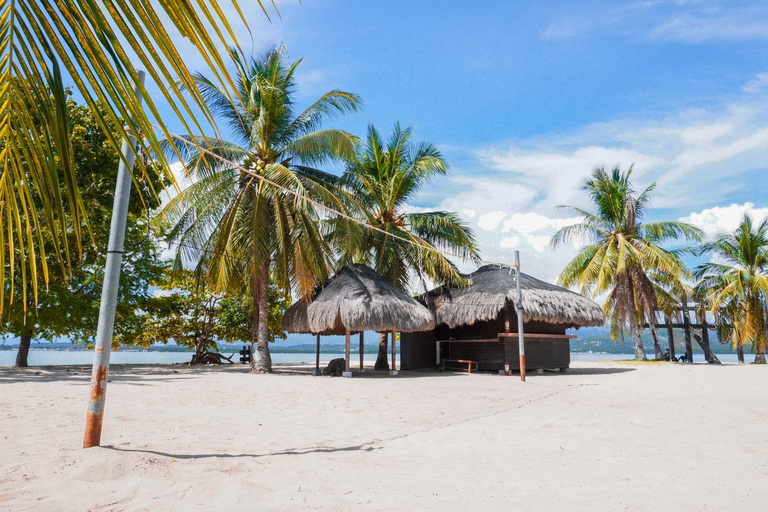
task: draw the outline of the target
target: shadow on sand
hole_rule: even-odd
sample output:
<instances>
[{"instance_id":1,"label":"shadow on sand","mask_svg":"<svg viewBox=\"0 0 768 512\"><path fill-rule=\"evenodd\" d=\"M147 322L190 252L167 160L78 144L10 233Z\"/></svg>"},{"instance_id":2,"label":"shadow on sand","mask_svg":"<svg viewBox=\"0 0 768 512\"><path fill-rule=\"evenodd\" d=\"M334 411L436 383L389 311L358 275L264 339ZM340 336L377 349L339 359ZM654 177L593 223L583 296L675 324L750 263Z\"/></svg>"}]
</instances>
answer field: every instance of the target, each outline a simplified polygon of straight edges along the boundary
<instances>
[{"instance_id":1,"label":"shadow on sand","mask_svg":"<svg viewBox=\"0 0 768 512\"><path fill-rule=\"evenodd\" d=\"M369 452L383 448L371 446L369 442L363 444L337 448L319 447L300 449L293 449L261 454L235 454L221 453L199 454L175 454L151 450L124 448L119 448L114 446L108 445L101 447L104 449L122 452L144 453L158 456L183 460L190 460L212 458L257 458L283 456L291 456L306 455L316 453L325 453L352 452L356 451Z\"/></svg>"}]
</instances>

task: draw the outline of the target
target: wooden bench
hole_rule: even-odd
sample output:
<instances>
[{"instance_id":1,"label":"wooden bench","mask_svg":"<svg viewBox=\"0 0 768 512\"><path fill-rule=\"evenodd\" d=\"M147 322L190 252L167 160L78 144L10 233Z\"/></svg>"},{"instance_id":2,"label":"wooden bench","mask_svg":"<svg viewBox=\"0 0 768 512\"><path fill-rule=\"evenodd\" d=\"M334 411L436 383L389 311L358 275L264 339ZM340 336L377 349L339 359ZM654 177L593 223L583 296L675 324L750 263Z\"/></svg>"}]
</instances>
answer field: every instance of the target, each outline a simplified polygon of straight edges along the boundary
<instances>
[{"instance_id":1,"label":"wooden bench","mask_svg":"<svg viewBox=\"0 0 768 512\"><path fill-rule=\"evenodd\" d=\"M478 363L477 361L458 359L442 359L441 362L442 369L445 370L446 368L446 363L465 364L467 365L467 373L471 373L473 365L476 372L478 369Z\"/></svg>"}]
</instances>

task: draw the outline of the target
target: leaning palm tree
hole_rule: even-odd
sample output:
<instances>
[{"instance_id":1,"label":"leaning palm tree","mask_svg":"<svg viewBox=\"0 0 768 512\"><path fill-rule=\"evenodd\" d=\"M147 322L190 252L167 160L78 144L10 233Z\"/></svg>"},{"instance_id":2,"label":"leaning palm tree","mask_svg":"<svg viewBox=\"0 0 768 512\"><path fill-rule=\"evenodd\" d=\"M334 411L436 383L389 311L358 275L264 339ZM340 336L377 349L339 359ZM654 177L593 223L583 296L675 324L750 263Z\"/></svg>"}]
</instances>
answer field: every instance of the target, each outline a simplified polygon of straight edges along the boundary
<instances>
[{"instance_id":1,"label":"leaning palm tree","mask_svg":"<svg viewBox=\"0 0 768 512\"><path fill-rule=\"evenodd\" d=\"M212 287L218 291L236 291L247 282L256 307L253 322L253 337L256 347L252 365L254 372L271 372L268 321L269 315L268 292L270 270L284 289L292 288L301 297L310 297L317 283L328 276L332 252L320 229L322 213L308 198L340 209L344 206L335 197L334 176L308 166L353 156L356 138L344 131L318 128L330 117L356 111L361 103L356 95L337 90L328 92L298 114L294 105L295 71L300 61L289 63L284 47L277 47L248 62L239 59L235 91L228 93L200 74L194 76L196 85L201 91L211 111L227 121L235 138L234 142L210 138L188 136L189 144L184 147L185 163L195 181L166 206L161 215L169 227L168 238L178 245L177 265L197 261L197 270L206 275ZM229 99L236 94L247 102L242 107Z\"/></svg>"},{"instance_id":2,"label":"leaning palm tree","mask_svg":"<svg viewBox=\"0 0 768 512\"><path fill-rule=\"evenodd\" d=\"M660 247L660 243L677 239L700 240L702 235L700 230L689 224L678 222L666 222L642 223L655 183L636 196L630 180L632 167L624 174L617 166L610 173L598 166L583 187L597 210L593 213L577 207L568 207L583 218L582 223L563 228L554 235L552 243L556 246L569 242L580 243L586 238L591 241L561 272L558 281L563 286L580 288L582 293L594 296L608 293L604 309L611 322L611 335L616 340L627 324L633 340L636 360L646 360L641 333L641 323L644 318L652 321L657 305L656 286L649 275L653 273L668 276L677 281L683 280L688 271L677 253Z\"/></svg>"},{"instance_id":3,"label":"leaning palm tree","mask_svg":"<svg viewBox=\"0 0 768 512\"><path fill-rule=\"evenodd\" d=\"M407 289L413 272L426 285L426 279L445 284L459 284L465 282L454 263L439 251L450 251L460 258L479 259L476 241L470 229L460 221L456 214L444 211L417 212L409 211L408 202L414 198L420 189L432 179L447 174L447 165L440 152L432 144L412 142L412 128L403 129L397 124L385 144L374 125L369 126L365 143L347 166L342 181L350 193L351 201L361 220L379 230L373 230L343 219L335 219L333 231L335 243L343 264L362 263L370 265L381 275L398 288ZM388 369L387 356L387 333L381 333L376 369Z\"/></svg>"},{"instance_id":4,"label":"leaning palm tree","mask_svg":"<svg viewBox=\"0 0 768 512\"><path fill-rule=\"evenodd\" d=\"M36 302L39 282L47 282L49 273L43 244L52 243L59 263L65 268L82 250L81 230L87 219L78 190L70 146L63 80L68 78L90 108L113 149L119 153L122 139L126 136L125 121L132 120L127 131L140 134L143 144L159 152L161 139L169 135L165 127L171 118L185 126L211 125L213 119L182 58L177 42L182 39L187 46L185 58L200 56L221 84L231 83L226 64L226 47L235 43L232 18L224 9L233 6L245 23L237 0L152 0L85 2L38 0L12 0L0 6L0 205L0 257L0 311L16 297L25 300L29 284ZM147 70L149 84L141 85L136 67ZM5 294L5 283L18 280L22 286ZM170 113L162 119L158 107L162 102ZM159 98L152 99L146 90L157 90ZM193 93L185 97L180 83ZM109 126L119 126L117 138ZM28 301L16 300L26 307Z\"/></svg>"},{"instance_id":5,"label":"leaning palm tree","mask_svg":"<svg viewBox=\"0 0 768 512\"><path fill-rule=\"evenodd\" d=\"M738 350L740 355L740 362L743 362L743 345L749 344L756 353L754 363L766 364L766 330L768 326L766 315L766 301L768 297L768 218L756 225L749 215L745 214L735 232L720 236L717 240L703 245L700 252L713 254L715 260L698 266L695 271L695 276L701 281L696 288L704 298L707 305L718 318L718 334L721 340L731 340L732 346Z\"/></svg>"}]
</instances>

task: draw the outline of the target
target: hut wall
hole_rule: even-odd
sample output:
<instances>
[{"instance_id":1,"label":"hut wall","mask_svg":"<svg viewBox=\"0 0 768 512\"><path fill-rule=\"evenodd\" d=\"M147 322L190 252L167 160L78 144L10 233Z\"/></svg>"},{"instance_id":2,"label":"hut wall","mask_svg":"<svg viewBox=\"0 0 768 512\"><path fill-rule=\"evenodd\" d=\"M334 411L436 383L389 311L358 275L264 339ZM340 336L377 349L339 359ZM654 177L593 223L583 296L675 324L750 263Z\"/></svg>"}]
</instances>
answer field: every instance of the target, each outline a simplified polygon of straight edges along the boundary
<instances>
[{"instance_id":1,"label":"hut wall","mask_svg":"<svg viewBox=\"0 0 768 512\"><path fill-rule=\"evenodd\" d=\"M431 369L436 366L436 341L451 341L441 343L441 359L461 359L478 361L479 370L494 371L504 369L504 364L507 360L513 369L519 369L518 342L517 338L501 338L500 342L498 335L504 332L504 311L495 319L450 329L444 324L440 325L433 331L401 334L401 366L402 370ZM531 369L543 369L568 368L570 361L569 339L564 338L537 338L528 338L526 343L527 367ZM523 329L527 333L564 335L566 331L565 326L543 322L526 322ZM517 333L517 320L513 309L509 307L507 314L510 321L510 332ZM474 340L463 343L459 340ZM475 340L488 340L488 342L480 342Z\"/></svg>"},{"instance_id":2,"label":"hut wall","mask_svg":"<svg viewBox=\"0 0 768 512\"><path fill-rule=\"evenodd\" d=\"M494 340L486 342L468 342L464 343L455 341L448 343L441 343L441 359L466 360L478 361L478 370L483 371L493 371L504 368L506 354L505 349L505 343Z\"/></svg>"},{"instance_id":3,"label":"hut wall","mask_svg":"<svg viewBox=\"0 0 768 512\"><path fill-rule=\"evenodd\" d=\"M526 353L526 369L553 369L568 368L570 364L570 347L568 338L538 338L534 339L527 339L525 343ZM512 370L520 370L519 359L519 340L515 338L509 338L501 342L505 347L505 351Z\"/></svg>"},{"instance_id":4,"label":"hut wall","mask_svg":"<svg viewBox=\"0 0 768 512\"><path fill-rule=\"evenodd\" d=\"M401 333L400 338L400 365L402 370L433 369L436 367L436 354L435 331L427 331L425 332Z\"/></svg>"}]
</instances>

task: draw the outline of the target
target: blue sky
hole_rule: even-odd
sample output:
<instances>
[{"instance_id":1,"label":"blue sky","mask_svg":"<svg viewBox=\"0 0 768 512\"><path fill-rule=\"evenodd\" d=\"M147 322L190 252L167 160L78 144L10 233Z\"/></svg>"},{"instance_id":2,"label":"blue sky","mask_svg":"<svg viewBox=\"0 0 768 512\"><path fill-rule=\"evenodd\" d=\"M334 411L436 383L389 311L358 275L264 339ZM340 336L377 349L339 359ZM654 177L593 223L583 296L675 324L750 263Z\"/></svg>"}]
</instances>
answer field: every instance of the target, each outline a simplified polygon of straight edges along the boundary
<instances>
[{"instance_id":1,"label":"blue sky","mask_svg":"<svg viewBox=\"0 0 768 512\"><path fill-rule=\"evenodd\" d=\"M587 205L579 187L595 165L634 165L637 188L658 182L651 219L684 219L698 224L711 234L733 227L743 211L768 215L768 202L765 198L768 135L768 3L695 0L628 2L595 1L585 2L334 0L277 1L283 18L267 22L254 0L240 0L248 15L253 37L240 30L242 48L258 52L271 44L285 42L293 58L304 57L298 73L300 101L307 103L329 89L339 88L360 94L366 103L362 113L333 123L360 136L371 121L386 133L396 121L416 127L416 138L438 144L451 164L451 176L427 187L412 207L457 210L476 230L486 260L510 262L515 248L521 250L526 271L552 281L576 249L550 249L546 243L557 228L575 222L572 214L556 208L559 204Z\"/></svg>"}]
</instances>

